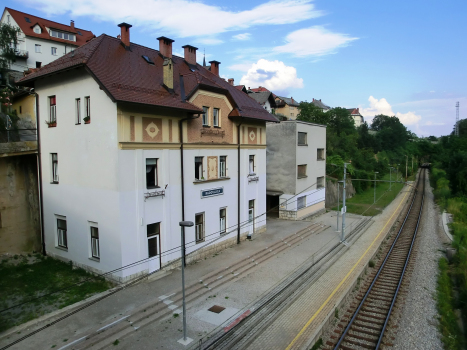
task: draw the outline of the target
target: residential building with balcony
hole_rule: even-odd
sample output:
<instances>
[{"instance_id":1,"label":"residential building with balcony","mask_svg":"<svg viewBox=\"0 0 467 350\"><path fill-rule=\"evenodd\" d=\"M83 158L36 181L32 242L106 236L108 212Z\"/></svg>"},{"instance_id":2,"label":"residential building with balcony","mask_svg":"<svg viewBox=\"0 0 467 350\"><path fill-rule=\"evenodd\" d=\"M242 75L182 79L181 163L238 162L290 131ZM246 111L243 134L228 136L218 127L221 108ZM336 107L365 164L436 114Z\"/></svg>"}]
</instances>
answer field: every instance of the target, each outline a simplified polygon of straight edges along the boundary
<instances>
[{"instance_id":1,"label":"residential building with balcony","mask_svg":"<svg viewBox=\"0 0 467 350\"><path fill-rule=\"evenodd\" d=\"M130 25L121 23L121 39L102 35L22 79L20 84L34 87L39 97L39 122L41 139L44 231L47 254L99 273L111 271L114 279L127 280L144 273L153 272L179 260L181 253L180 221L192 221L196 225L186 229L186 250L188 262L265 230L266 190L266 122L277 122L275 118L246 94L218 76L220 62L211 60L209 70L196 63L196 47L184 45L184 58L172 54L173 40L159 36L159 51L130 42ZM124 268L136 262L141 263Z\"/></svg>"},{"instance_id":2,"label":"residential building with balcony","mask_svg":"<svg viewBox=\"0 0 467 350\"><path fill-rule=\"evenodd\" d=\"M94 37L94 34L90 31L75 27L72 20L69 26L22 12L6 7L3 12L0 23L10 25L19 28L18 41L16 48L16 61L9 67L13 71L23 72L31 68L38 68L47 64L81 46Z\"/></svg>"},{"instance_id":3,"label":"residential building with balcony","mask_svg":"<svg viewBox=\"0 0 467 350\"><path fill-rule=\"evenodd\" d=\"M276 213L281 219L296 220L319 213L325 209L326 133L326 126L300 121L283 121L279 123L268 123L266 128L267 134L267 177L266 181L267 195L267 210Z\"/></svg>"}]
</instances>

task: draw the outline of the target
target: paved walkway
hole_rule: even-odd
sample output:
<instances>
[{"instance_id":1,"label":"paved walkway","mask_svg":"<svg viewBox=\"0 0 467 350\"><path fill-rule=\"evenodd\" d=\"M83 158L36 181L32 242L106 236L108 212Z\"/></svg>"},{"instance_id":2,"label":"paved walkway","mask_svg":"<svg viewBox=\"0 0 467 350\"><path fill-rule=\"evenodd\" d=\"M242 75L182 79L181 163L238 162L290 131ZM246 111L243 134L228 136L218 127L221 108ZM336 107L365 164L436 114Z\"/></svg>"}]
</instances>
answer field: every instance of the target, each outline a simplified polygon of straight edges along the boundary
<instances>
[{"instance_id":1,"label":"paved walkway","mask_svg":"<svg viewBox=\"0 0 467 350\"><path fill-rule=\"evenodd\" d=\"M266 233L255 235L253 241L245 241L207 259L188 266L185 274L189 300L187 311L188 327L188 336L196 340L208 333L254 301L301 265L315 253L322 251L339 241L340 233L336 233L336 217L332 212L322 215L311 221L300 221L294 222L268 218ZM99 340L118 330L115 335L118 339L120 349L131 349L137 344L139 349L184 349L185 347L176 341L181 338L181 305L180 301L181 273L179 269L175 269L155 280L143 282L123 290L43 330L11 347L11 349L37 349L39 344L41 349L69 349L88 348L90 343L81 341L88 337ZM60 311L54 317L47 317L5 333L0 336L0 348L44 326L63 315ZM347 225L349 230L361 221L361 217L348 214ZM213 305L225 306L225 310L218 314L207 311ZM142 316L146 311L154 314L146 321ZM106 331L95 336L97 330ZM98 348L104 343L99 343L94 347Z\"/></svg>"}]
</instances>

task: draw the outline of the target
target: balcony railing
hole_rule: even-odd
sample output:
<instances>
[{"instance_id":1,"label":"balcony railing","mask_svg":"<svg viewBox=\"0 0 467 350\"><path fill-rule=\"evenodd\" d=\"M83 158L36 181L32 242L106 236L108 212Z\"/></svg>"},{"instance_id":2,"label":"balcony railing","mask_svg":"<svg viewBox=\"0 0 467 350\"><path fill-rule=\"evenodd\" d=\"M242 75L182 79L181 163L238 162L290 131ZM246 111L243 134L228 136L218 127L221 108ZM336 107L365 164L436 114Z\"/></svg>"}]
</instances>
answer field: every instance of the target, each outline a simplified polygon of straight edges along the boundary
<instances>
[{"instance_id":1,"label":"balcony railing","mask_svg":"<svg viewBox=\"0 0 467 350\"><path fill-rule=\"evenodd\" d=\"M29 56L29 52L26 50L21 50L17 49L16 51L15 49L15 56L17 57L24 58L28 58Z\"/></svg>"},{"instance_id":2,"label":"balcony railing","mask_svg":"<svg viewBox=\"0 0 467 350\"><path fill-rule=\"evenodd\" d=\"M11 130L0 130L0 143L22 142L25 141L37 141L37 129L13 129Z\"/></svg>"}]
</instances>

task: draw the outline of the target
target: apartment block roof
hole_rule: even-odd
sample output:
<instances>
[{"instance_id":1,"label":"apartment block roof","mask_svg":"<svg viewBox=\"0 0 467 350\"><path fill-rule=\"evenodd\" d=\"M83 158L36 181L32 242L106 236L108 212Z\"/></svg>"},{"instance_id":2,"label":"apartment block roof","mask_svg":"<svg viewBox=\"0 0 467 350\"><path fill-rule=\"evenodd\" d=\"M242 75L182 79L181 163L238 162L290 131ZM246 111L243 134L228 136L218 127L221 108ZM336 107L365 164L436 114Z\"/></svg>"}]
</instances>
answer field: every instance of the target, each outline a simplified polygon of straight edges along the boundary
<instances>
[{"instance_id":1,"label":"apartment block roof","mask_svg":"<svg viewBox=\"0 0 467 350\"><path fill-rule=\"evenodd\" d=\"M287 97L276 96L276 99L280 99L279 103L277 105L279 106L285 104L289 105L290 106L299 107L299 102L298 102L292 98L294 97L289 98Z\"/></svg>"},{"instance_id":2,"label":"apartment block roof","mask_svg":"<svg viewBox=\"0 0 467 350\"><path fill-rule=\"evenodd\" d=\"M186 62L184 58L176 56L172 56L173 68L173 90L166 87L163 83L163 71L164 57L156 50L132 43L128 49L119 39L103 34L84 45L19 80L18 83L24 85L32 85L35 80L78 67L84 67L96 80L113 101L136 103L164 107L174 108L197 114L203 110L187 101L199 88L225 94L233 106L233 110L228 117L242 117L256 120L277 122L277 119L246 94L199 64L194 65ZM143 56L149 58L152 63L148 62Z\"/></svg>"},{"instance_id":3,"label":"apartment block roof","mask_svg":"<svg viewBox=\"0 0 467 350\"><path fill-rule=\"evenodd\" d=\"M78 28L75 28L70 25L66 25L21 12L7 7L4 9L7 10L22 31L27 36L64 43L70 45L81 46L96 36L90 31ZM63 32L76 34L76 41L72 41L54 37L51 36L46 28L56 29ZM41 33L35 33L33 29L36 24L42 28Z\"/></svg>"},{"instance_id":4,"label":"apartment block roof","mask_svg":"<svg viewBox=\"0 0 467 350\"><path fill-rule=\"evenodd\" d=\"M330 107L322 102L321 99L314 99L314 97L311 103L315 105L315 106L320 108L323 109L327 110L331 108Z\"/></svg>"}]
</instances>

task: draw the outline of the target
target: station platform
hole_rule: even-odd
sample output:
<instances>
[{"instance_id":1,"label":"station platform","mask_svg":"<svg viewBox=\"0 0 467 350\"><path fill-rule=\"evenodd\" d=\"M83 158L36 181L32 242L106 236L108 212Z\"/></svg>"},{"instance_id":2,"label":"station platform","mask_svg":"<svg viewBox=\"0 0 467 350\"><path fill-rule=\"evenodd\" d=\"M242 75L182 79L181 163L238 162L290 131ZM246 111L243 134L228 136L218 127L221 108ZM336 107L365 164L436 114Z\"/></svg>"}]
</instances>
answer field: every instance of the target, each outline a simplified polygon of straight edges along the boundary
<instances>
[{"instance_id":1,"label":"station platform","mask_svg":"<svg viewBox=\"0 0 467 350\"><path fill-rule=\"evenodd\" d=\"M181 271L177 269L159 273L147 280L122 290L23 340L9 349L37 349L37 344L41 344L40 348L69 349L100 349L117 345L119 349L184 349L193 348L220 327L227 327L246 314L252 304L306 262L340 241L340 232L336 232L336 212L328 212L309 221L290 221L268 218L266 232L254 236L253 240L233 246L206 259L188 265L185 271L187 310L187 336L194 340L186 346L178 342L182 337ZM267 330L258 336L248 349L306 349L320 333L320 329L366 265L393 224L408 197L408 191L405 187L392 203L367 226L362 234L314 284L295 301L293 305L275 320ZM24 336L73 311L73 306L65 310L18 327L0 335L0 348ZM346 224L348 233L367 218L347 213ZM218 313L209 311L214 305L223 309Z\"/></svg>"}]
</instances>

